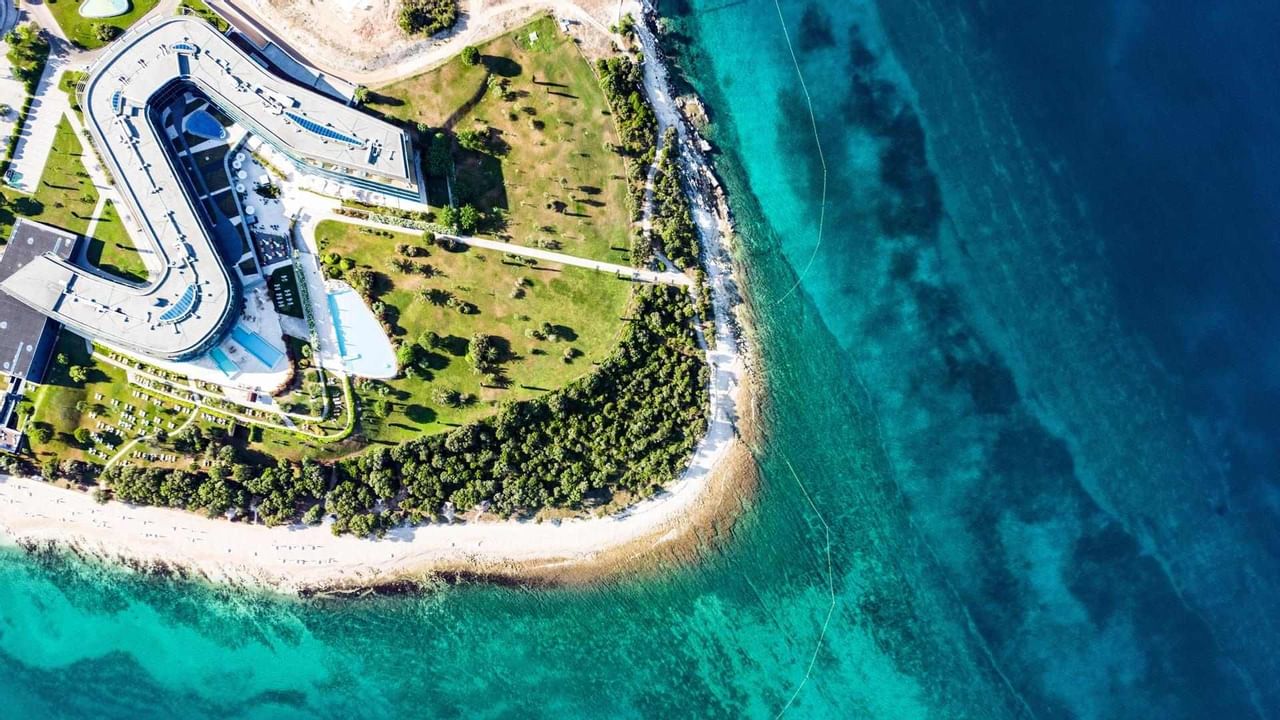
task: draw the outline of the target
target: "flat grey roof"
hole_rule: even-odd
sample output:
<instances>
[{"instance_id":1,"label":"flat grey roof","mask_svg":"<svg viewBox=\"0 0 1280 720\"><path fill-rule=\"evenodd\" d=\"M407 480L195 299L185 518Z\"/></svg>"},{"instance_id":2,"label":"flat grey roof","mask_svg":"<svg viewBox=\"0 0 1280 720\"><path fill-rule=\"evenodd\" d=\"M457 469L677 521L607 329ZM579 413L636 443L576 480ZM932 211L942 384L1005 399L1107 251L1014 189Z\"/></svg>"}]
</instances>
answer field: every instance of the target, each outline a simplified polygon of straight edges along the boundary
<instances>
[{"instance_id":1,"label":"flat grey roof","mask_svg":"<svg viewBox=\"0 0 1280 720\"><path fill-rule=\"evenodd\" d=\"M42 313L30 307L4 292L0 292L0 372L11 376L40 381L41 377L30 377L42 374L48 359L47 352L41 352L47 334L56 331L56 324ZM70 258L78 239L74 234L20 218L15 224L8 242L0 251L0 282L18 270L47 253L66 260Z\"/></svg>"},{"instance_id":2,"label":"flat grey roof","mask_svg":"<svg viewBox=\"0 0 1280 720\"><path fill-rule=\"evenodd\" d=\"M90 70L81 98L87 128L145 233L141 241L158 257L161 271L144 286L130 284L79 268L51 253L33 259L0 283L0 288L79 332L123 348L166 359L187 359L201 354L218 341L238 315L238 289L178 171L163 129L156 127L148 110L151 99L178 81L190 82L216 104L231 108L246 117L278 147L330 170L418 187L409 143L404 131L313 90L289 83L271 74L203 20L181 16L142 23L107 48Z\"/></svg>"}]
</instances>

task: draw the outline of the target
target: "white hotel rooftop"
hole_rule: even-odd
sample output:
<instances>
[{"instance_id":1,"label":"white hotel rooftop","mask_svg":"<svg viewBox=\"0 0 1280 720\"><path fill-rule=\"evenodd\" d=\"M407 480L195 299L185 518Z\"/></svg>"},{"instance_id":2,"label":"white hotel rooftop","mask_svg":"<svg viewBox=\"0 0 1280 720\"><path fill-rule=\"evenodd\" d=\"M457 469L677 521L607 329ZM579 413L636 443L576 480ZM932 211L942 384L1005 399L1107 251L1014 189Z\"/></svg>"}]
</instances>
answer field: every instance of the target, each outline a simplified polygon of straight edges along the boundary
<instances>
[{"instance_id":1,"label":"white hotel rooftop","mask_svg":"<svg viewBox=\"0 0 1280 720\"><path fill-rule=\"evenodd\" d=\"M87 128L124 198L143 228L143 242L155 253L163 269L144 286L125 283L76 266L52 253L37 257L0 283L0 289L85 336L158 358L181 360L198 356L217 343L236 321L240 302L237 276L228 270L206 225L209 221L174 157L164 130L152 108L193 87L224 112L292 160L299 170L362 189L412 201L422 198L416 158L406 132L315 91L277 77L202 20L180 16L138 26L110 46L90 71L80 97Z\"/></svg>"}]
</instances>

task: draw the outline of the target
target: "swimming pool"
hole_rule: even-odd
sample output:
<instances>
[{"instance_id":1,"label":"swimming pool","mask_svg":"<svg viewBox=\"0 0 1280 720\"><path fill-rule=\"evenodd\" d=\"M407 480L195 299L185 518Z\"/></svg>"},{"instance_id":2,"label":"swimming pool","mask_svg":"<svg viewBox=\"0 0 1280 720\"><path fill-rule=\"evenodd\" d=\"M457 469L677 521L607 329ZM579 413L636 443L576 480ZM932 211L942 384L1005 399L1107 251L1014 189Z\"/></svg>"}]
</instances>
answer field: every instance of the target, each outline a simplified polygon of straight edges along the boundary
<instances>
[{"instance_id":1,"label":"swimming pool","mask_svg":"<svg viewBox=\"0 0 1280 720\"><path fill-rule=\"evenodd\" d=\"M358 293L348 288L328 292L327 302L332 318L340 354L344 365L349 373L363 377L384 379L395 377L397 370L395 351L381 324Z\"/></svg>"},{"instance_id":2,"label":"swimming pool","mask_svg":"<svg viewBox=\"0 0 1280 720\"><path fill-rule=\"evenodd\" d=\"M238 373L240 370L239 366L233 361L219 348L213 348L210 352L211 357L217 366L226 376L231 377Z\"/></svg>"},{"instance_id":3,"label":"swimming pool","mask_svg":"<svg viewBox=\"0 0 1280 720\"><path fill-rule=\"evenodd\" d=\"M202 138L219 140L227 138L227 133L224 127L207 111L201 109L188 114L184 121L184 130Z\"/></svg>"},{"instance_id":4,"label":"swimming pool","mask_svg":"<svg viewBox=\"0 0 1280 720\"><path fill-rule=\"evenodd\" d=\"M234 341L269 368L274 367L283 357L284 353L272 346L257 334L238 325L231 330L231 336Z\"/></svg>"}]
</instances>

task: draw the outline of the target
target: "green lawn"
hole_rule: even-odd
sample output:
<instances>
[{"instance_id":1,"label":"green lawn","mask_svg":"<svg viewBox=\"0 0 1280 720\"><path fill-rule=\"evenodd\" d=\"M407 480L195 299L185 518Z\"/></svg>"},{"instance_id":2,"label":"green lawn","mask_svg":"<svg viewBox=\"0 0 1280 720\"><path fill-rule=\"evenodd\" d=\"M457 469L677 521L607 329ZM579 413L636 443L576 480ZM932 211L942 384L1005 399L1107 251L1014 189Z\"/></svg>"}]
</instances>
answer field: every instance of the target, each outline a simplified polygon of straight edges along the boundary
<instances>
[{"instance_id":1,"label":"green lawn","mask_svg":"<svg viewBox=\"0 0 1280 720\"><path fill-rule=\"evenodd\" d=\"M86 254L90 264L104 271L129 281L143 283L148 279L149 274L136 247L126 231L120 218L112 203L105 203L93 237L89 239L89 243Z\"/></svg>"},{"instance_id":2,"label":"green lawn","mask_svg":"<svg viewBox=\"0 0 1280 720\"><path fill-rule=\"evenodd\" d=\"M158 4L158 0L131 0L131 6L128 12L117 17L101 19L90 19L79 16L79 3L74 0L46 0L48 8L65 35L73 42L84 48L93 49L106 45L109 41L100 39L97 34L98 26L111 26L123 31L129 27Z\"/></svg>"},{"instance_id":3,"label":"green lawn","mask_svg":"<svg viewBox=\"0 0 1280 720\"><path fill-rule=\"evenodd\" d=\"M20 215L82 235L86 232L98 199L98 194L83 165L85 150L65 116L58 124L52 149L33 197L18 200L15 207Z\"/></svg>"},{"instance_id":4,"label":"green lawn","mask_svg":"<svg viewBox=\"0 0 1280 720\"><path fill-rule=\"evenodd\" d=\"M622 330L632 285L606 273L548 264L528 266L497 253L472 248L455 251L430 246L428 256L410 258L413 262L430 264L439 275L433 278L392 268L399 244L425 245L419 236L393 233L391 237L357 226L326 220L316 230L322 252L333 252L379 273L377 299L390 306L395 342L418 342L428 330L443 338L444 346L431 352L425 363L431 377L405 377L386 382L369 382L359 391L368 408L384 397L391 408L385 419L364 415L364 431L371 439L399 441L424 433L436 432L489 415L500 401L528 398L560 387L591 370L593 363L609 356ZM506 388L486 387L465 359L467 341L477 332L497 336L506 361L500 366L509 382ZM453 409L434 397L441 388L475 396L474 403ZM561 339L538 340L528 334L545 323L552 325ZM449 295L474 305L478 312L465 315L444 303ZM581 354L567 363L563 357L569 347ZM439 291L434 301L424 295L429 290ZM523 278L525 285L517 290L517 282Z\"/></svg>"},{"instance_id":5,"label":"green lawn","mask_svg":"<svg viewBox=\"0 0 1280 720\"><path fill-rule=\"evenodd\" d=\"M78 427L106 434L96 426L100 422L115 427L124 427L121 422L126 406L133 408L135 418L143 415L160 416L176 424L181 422L182 414L153 402L134 397L135 387L129 384L124 371L91 357L84 338L64 329L60 333L55 354L65 356L67 364L52 362L44 382L31 395L35 408L32 423L46 423L53 428L51 441L32 447L37 461L49 458L83 460L101 464L105 460L88 454L74 439L73 434ZM89 368L88 379L83 383L72 380L68 368L79 365ZM138 431L125 429L122 434L116 435L116 447ZM109 455L114 451L103 444L101 448Z\"/></svg>"},{"instance_id":6,"label":"green lawn","mask_svg":"<svg viewBox=\"0 0 1280 720\"><path fill-rule=\"evenodd\" d=\"M87 73L83 71L71 70L65 70L59 78L59 88L68 96L72 109L76 111L78 115L82 116L82 112L78 102L76 91L76 86L83 80L87 78Z\"/></svg>"},{"instance_id":7,"label":"green lawn","mask_svg":"<svg viewBox=\"0 0 1280 720\"><path fill-rule=\"evenodd\" d=\"M619 143L602 91L592 69L569 38L561 33L552 19L544 16L513 32L480 46L482 64L468 67L457 57L426 73L377 89L367 106L387 116L460 131L492 127L500 145L509 148L503 158L454 147L456 203L471 203L486 213L496 206L509 213L504 235L514 243L551 245L571 254L622 263L629 261L631 215L628 205L624 159L609 147ZM539 40L531 47L528 36L535 31ZM446 198L432 196L432 204L445 204ZM505 80L507 96L494 84Z\"/></svg>"}]
</instances>

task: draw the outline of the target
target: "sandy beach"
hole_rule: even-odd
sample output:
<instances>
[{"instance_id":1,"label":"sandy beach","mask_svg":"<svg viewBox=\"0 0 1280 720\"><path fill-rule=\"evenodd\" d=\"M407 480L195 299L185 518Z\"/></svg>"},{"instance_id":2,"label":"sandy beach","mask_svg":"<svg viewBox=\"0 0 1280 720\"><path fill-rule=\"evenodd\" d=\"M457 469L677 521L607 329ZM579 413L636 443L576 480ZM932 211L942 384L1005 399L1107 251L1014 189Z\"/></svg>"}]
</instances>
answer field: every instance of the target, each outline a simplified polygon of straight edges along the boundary
<instances>
[{"instance_id":1,"label":"sandy beach","mask_svg":"<svg viewBox=\"0 0 1280 720\"><path fill-rule=\"evenodd\" d=\"M397 528L378 540L333 535L325 526L270 527L208 518L180 510L95 502L89 493L55 487L36 478L0 476L0 539L29 548L58 547L136 567L176 570L212 581L260 586L294 593L371 586L428 578L432 573L453 572L497 578L568 582L615 575L654 565L663 558L687 557L689 548L703 545L740 511L755 480L754 464L743 438L754 436L752 380L738 310L742 308L728 246L732 231L726 202L688 124L682 120L667 84L665 67L647 62L646 86L663 128L675 124L685 142L682 161L700 189L693 208L707 257L707 278L713 292L714 333L706 342L711 379L709 425L681 479L661 493L610 516L544 522L487 520ZM648 58L658 58L653 38L646 31L642 36ZM522 7L525 17L546 8L541 2Z\"/></svg>"}]
</instances>

